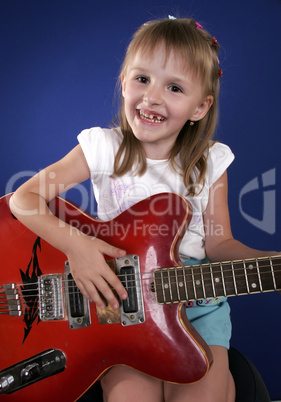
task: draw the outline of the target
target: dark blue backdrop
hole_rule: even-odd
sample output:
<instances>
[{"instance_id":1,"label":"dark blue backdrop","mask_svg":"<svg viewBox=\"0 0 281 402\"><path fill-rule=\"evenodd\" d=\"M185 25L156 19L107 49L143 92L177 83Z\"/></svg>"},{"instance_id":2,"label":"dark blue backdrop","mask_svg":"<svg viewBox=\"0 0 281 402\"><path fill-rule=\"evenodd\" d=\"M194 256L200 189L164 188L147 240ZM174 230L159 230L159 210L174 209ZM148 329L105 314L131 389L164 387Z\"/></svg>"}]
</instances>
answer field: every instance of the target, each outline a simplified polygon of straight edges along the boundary
<instances>
[{"instance_id":1,"label":"dark blue backdrop","mask_svg":"<svg viewBox=\"0 0 281 402\"><path fill-rule=\"evenodd\" d=\"M217 138L231 146L236 156L235 162L229 169L229 201L234 235L247 244L260 249L281 250L280 237L281 224L278 206L281 166L279 152L281 119L280 106L281 83L280 76L281 2L277 0L238 0L234 2L202 0L144 0L136 2L132 0L105 1L83 0L0 0L0 31L1 39L0 72L0 102L1 162L0 195L12 191L32 174L61 157L76 144L76 135L84 128L97 125L108 126L116 110L114 94L115 84L125 49L131 35L138 26L147 20L165 16L169 14L194 17L218 39L222 49L220 58L223 75L221 82L221 115ZM281 356L281 297L276 293L238 297L230 300L234 327L232 344L250 357L262 374L269 389L272 399L281 398L280 371L279 364ZM69 194L79 198L81 190ZM91 198L88 207L92 208Z\"/></svg>"}]
</instances>

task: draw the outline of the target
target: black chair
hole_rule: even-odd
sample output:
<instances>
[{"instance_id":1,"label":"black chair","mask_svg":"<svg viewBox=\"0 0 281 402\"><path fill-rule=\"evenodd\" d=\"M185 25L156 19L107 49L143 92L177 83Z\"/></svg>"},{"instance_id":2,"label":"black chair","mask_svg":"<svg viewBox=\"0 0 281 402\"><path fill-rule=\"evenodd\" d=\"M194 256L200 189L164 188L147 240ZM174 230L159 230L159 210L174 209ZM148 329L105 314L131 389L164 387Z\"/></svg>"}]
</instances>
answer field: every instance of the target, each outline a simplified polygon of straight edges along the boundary
<instances>
[{"instance_id":1,"label":"black chair","mask_svg":"<svg viewBox=\"0 0 281 402\"><path fill-rule=\"evenodd\" d=\"M235 384L236 388L236 402L270 402L270 397L266 387L260 374L257 369L250 360L241 353L235 349L231 347L229 351L229 364L230 370L234 379Z\"/></svg>"},{"instance_id":2,"label":"black chair","mask_svg":"<svg viewBox=\"0 0 281 402\"><path fill-rule=\"evenodd\" d=\"M236 388L236 402L270 402L270 398L265 385L257 369L242 353L231 347L229 351L229 364L230 370L233 376ZM79 402L102 402L102 391L99 382L96 382L79 400Z\"/></svg>"}]
</instances>

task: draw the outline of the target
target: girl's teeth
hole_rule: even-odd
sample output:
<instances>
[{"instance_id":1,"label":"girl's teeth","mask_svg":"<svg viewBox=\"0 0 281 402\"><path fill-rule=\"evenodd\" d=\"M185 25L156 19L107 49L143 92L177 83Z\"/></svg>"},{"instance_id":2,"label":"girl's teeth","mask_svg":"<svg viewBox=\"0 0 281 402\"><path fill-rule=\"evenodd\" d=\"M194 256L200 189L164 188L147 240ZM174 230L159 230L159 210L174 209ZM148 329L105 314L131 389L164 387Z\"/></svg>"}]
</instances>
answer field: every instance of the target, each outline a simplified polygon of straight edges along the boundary
<instances>
[{"instance_id":1,"label":"girl's teeth","mask_svg":"<svg viewBox=\"0 0 281 402\"><path fill-rule=\"evenodd\" d=\"M141 113L140 111L140 115L141 119L142 119L153 122L154 123L159 123L163 121L164 119L163 117L152 115L154 114L149 114L149 115L145 113Z\"/></svg>"}]
</instances>

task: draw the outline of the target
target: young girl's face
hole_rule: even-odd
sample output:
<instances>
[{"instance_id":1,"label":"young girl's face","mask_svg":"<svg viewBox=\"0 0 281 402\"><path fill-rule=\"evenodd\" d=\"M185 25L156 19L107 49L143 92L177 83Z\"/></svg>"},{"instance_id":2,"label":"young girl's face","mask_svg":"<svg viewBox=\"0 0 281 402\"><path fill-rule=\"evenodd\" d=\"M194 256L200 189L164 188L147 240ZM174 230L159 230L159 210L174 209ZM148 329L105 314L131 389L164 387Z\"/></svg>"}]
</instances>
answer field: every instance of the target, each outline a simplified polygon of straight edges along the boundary
<instances>
[{"instance_id":1,"label":"young girl's face","mask_svg":"<svg viewBox=\"0 0 281 402\"><path fill-rule=\"evenodd\" d=\"M171 51L167 59L164 46L158 46L151 56L145 56L139 51L128 65L122 80L122 92L124 100L125 114L135 136L141 141L147 157L153 159L165 159L169 157L169 153L183 125L189 120L193 121L202 119L208 111L212 103L213 97L204 95L200 78L187 69L181 59L175 52Z\"/></svg>"}]
</instances>

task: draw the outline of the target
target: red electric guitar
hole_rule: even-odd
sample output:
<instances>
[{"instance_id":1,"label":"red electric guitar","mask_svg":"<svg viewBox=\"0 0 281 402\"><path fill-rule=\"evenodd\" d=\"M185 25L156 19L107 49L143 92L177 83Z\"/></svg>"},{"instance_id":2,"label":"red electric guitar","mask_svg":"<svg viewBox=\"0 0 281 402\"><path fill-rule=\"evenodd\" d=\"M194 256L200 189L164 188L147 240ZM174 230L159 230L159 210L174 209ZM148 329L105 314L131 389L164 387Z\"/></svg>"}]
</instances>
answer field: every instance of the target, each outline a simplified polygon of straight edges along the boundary
<instances>
[{"instance_id":1,"label":"red electric guitar","mask_svg":"<svg viewBox=\"0 0 281 402\"><path fill-rule=\"evenodd\" d=\"M8 207L9 195L0 199L0 251L1 261L0 284L0 346L0 401L75 401L109 368L117 364L127 365L162 380L180 383L188 383L198 381L207 373L212 362L212 357L209 348L186 319L184 301L277 290L281 289L281 256L183 267L180 262L178 252L180 241L191 218L191 208L185 199L174 194L163 193L146 199L134 205L110 222L99 222L61 198L56 198L50 205L51 210L64 221L89 235L98 237L127 251L126 257L114 260L106 257L109 265L121 279L129 294L128 300L120 303L120 308L117 312L108 307L102 311L83 297L73 281L65 255L32 233L13 217Z\"/></svg>"}]
</instances>

